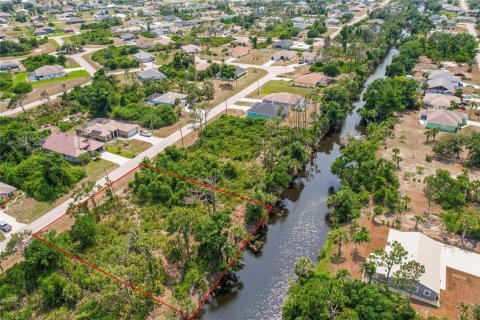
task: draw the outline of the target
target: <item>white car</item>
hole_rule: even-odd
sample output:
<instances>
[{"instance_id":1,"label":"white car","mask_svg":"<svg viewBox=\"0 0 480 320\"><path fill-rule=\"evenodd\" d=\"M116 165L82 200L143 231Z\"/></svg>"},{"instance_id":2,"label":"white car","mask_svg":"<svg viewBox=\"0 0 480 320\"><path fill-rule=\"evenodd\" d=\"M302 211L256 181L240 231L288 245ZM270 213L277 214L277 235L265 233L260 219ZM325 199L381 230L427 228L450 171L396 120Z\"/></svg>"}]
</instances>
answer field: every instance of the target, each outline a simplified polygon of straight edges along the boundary
<instances>
[{"instance_id":1,"label":"white car","mask_svg":"<svg viewBox=\"0 0 480 320\"><path fill-rule=\"evenodd\" d=\"M151 132L147 131L140 131L140 135L146 137L150 137L152 136Z\"/></svg>"}]
</instances>

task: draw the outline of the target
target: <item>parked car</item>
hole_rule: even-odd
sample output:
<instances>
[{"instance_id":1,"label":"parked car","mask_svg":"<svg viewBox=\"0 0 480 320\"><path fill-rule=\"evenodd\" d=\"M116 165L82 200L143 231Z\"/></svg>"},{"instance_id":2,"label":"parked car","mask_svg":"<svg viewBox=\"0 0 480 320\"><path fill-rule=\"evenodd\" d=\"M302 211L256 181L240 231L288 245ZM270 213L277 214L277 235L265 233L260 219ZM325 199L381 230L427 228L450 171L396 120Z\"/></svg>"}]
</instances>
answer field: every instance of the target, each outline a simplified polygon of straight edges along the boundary
<instances>
[{"instance_id":1,"label":"parked car","mask_svg":"<svg viewBox=\"0 0 480 320\"><path fill-rule=\"evenodd\" d=\"M0 221L0 230L4 231L2 232L7 232L11 231L12 228L13 227L4 221Z\"/></svg>"},{"instance_id":2,"label":"parked car","mask_svg":"<svg viewBox=\"0 0 480 320\"><path fill-rule=\"evenodd\" d=\"M152 136L151 132L147 131L140 131L140 135L146 137L150 137Z\"/></svg>"}]
</instances>

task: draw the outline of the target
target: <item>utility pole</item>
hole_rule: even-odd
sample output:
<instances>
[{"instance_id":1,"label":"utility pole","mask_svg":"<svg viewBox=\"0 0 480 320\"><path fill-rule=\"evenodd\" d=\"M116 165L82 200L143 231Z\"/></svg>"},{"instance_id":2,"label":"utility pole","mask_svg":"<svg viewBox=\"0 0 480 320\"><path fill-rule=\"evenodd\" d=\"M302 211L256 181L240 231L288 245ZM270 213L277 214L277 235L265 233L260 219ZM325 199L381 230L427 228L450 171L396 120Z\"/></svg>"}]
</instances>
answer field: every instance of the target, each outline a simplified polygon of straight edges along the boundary
<instances>
[{"instance_id":1,"label":"utility pole","mask_svg":"<svg viewBox=\"0 0 480 320\"><path fill-rule=\"evenodd\" d=\"M227 115L228 113L228 109L227 98L225 98L225 111Z\"/></svg>"},{"instance_id":2,"label":"utility pole","mask_svg":"<svg viewBox=\"0 0 480 320\"><path fill-rule=\"evenodd\" d=\"M104 166L103 168L105 172L106 176L107 185L109 185L110 190L112 193L112 197L115 197L115 192L113 188L113 184L110 178L109 177L108 172Z\"/></svg>"},{"instance_id":3,"label":"utility pole","mask_svg":"<svg viewBox=\"0 0 480 320\"><path fill-rule=\"evenodd\" d=\"M181 138L182 146L184 149L184 142L183 137L182 126L180 123L180 130Z\"/></svg>"}]
</instances>

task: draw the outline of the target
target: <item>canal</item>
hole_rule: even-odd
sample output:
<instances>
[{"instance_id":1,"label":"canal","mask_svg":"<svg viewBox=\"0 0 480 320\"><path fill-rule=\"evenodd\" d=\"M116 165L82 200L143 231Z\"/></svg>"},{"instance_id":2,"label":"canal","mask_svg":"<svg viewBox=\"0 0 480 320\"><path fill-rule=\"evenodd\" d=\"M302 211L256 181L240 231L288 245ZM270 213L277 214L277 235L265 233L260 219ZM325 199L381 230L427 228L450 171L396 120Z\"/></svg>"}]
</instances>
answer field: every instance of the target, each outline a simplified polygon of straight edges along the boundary
<instances>
[{"instance_id":1,"label":"canal","mask_svg":"<svg viewBox=\"0 0 480 320\"><path fill-rule=\"evenodd\" d=\"M363 133L357 109L365 103L361 100L354 104L355 108L347 117L340 132L329 136L322 140L321 145L312 162L308 165L304 176L296 179L292 187L285 191L281 200L283 208L282 214L273 216L269 222L268 234L261 254L256 256L246 251L244 257L245 267L236 273L239 281L226 293L219 295L206 304L200 314L201 319L216 320L276 320L281 319L281 309L288 290L290 280L295 278L294 265L297 259L301 257L308 257L313 261L317 261L317 254L326 241L329 227L325 218L328 211L326 200L332 187L337 191L340 185L338 178L330 172L330 168L333 162L340 154L340 137L344 135L358 135ZM378 78L384 77L387 65L391 63L393 55L399 52L393 49L388 53L383 62L367 80L366 85Z\"/></svg>"}]
</instances>

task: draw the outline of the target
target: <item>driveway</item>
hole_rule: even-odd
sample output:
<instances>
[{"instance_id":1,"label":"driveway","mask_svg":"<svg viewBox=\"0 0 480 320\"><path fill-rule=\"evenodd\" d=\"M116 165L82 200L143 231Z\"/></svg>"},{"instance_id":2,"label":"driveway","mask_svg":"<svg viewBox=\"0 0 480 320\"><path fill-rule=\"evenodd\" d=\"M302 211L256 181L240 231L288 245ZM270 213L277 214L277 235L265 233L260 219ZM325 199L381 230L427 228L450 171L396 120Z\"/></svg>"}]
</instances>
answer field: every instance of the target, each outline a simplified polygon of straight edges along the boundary
<instances>
[{"instance_id":1,"label":"driveway","mask_svg":"<svg viewBox=\"0 0 480 320\"><path fill-rule=\"evenodd\" d=\"M130 159L114 154L107 151L103 151L101 154L101 158L108 161L112 162L121 166L122 165L129 161Z\"/></svg>"},{"instance_id":2,"label":"driveway","mask_svg":"<svg viewBox=\"0 0 480 320\"><path fill-rule=\"evenodd\" d=\"M153 137L155 136L147 137L142 136L138 133L124 140L131 140L133 139L142 141L154 144L160 143L163 139L164 138ZM123 138L122 139L123 141Z\"/></svg>"},{"instance_id":3,"label":"driveway","mask_svg":"<svg viewBox=\"0 0 480 320\"><path fill-rule=\"evenodd\" d=\"M13 229L9 232L4 234L7 239L14 233L15 233L22 229L27 225L16 221L17 220L4 212L4 209L0 208L0 221L4 221L11 225ZM14 201L6 205L8 206L16 202L18 198L18 195L17 198L13 200Z\"/></svg>"}]
</instances>

